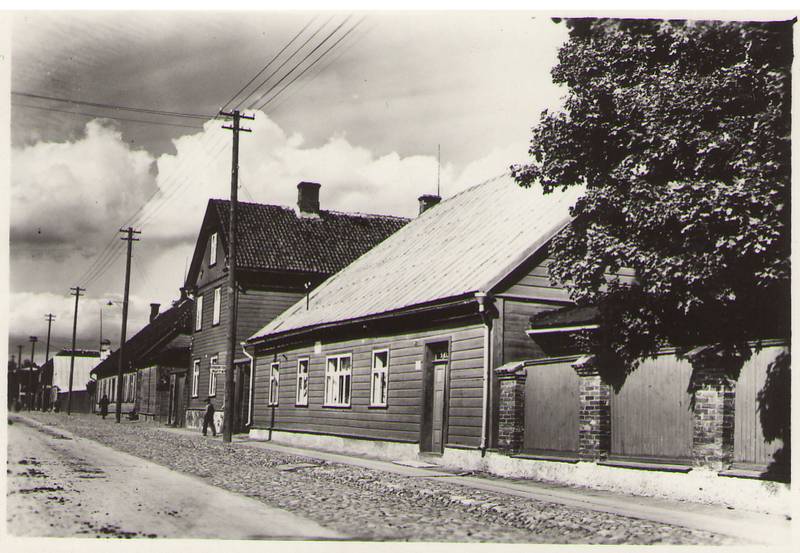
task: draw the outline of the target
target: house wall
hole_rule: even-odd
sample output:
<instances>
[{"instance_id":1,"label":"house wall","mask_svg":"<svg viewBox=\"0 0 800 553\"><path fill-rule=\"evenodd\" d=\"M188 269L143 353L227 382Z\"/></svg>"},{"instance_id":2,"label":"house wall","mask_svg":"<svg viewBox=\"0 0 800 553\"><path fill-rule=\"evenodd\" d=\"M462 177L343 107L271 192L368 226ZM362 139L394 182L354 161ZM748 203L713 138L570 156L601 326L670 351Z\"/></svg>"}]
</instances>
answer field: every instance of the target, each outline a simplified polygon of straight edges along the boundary
<instances>
[{"instance_id":1,"label":"house wall","mask_svg":"<svg viewBox=\"0 0 800 553\"><path fill-rule=\"evenodd\" d=\"M158 383L160 378L164 378L164 374L167 373L167 369L162 367L152 366L137 370L137 395L138 411L141 417L154 420L160 422L166 422L169 404L169 393L168 386L161 390L158 389Z\"/></svg>"},{"instance_id":2,"label":"house wall","mask_svg":"<svg viewBox=\"0 0 800 553\"><path fill-rule=\"evenodd\" d=\"M420 441L424 400L423 379L427 342L450 341L449 382L447 394L445 447L479 447L482 419L483 325L473 322L417 330L407 330L379 335L355 335L350 338L324 343L316 350L312 342L271 351L256 351L254 394L254 428L372 439L416 443ZM347 408L323 407L326 356L342 353L352 353L352 383L351 406ZM369 406L372 350L389 348L388 407ZM308 357L310 361L308 382L309 398L307 407L295 406L297 383L297 362L299 357ZM280 362L279 397L278 406L268 406L270 364L276 359Z\"/></svg>"},{"instance_id":3,"label":"house wall","mask_svg":"<svg viewBox=\"0 0 800 553\"><path fill-rule=\"evenodd\" d=\"M117 376L113 375L97 379L97 388L94 401L96 411L100 412L99 401L106 394L110 401L109 408L109 413L114 413L116 409L117 389ZM136 372L123 373L123 392L121 409L123 413L129 413L138 408L137 403L137 381Z\"/></svg>"},{"instance_id":4,"label":"house wall","mask_svg":"<svg viewBox=\"0 0 800 553\"><path fill-rule=\"evenodd\" d=\"M86 357L76 355L74 360L72 392L81 391L86 390L86 384L90 379L90 371L101 362L100 356ZM53 368L52 385L58 387L60 392L67 392L69 389L69 383L71 360L71 355L56 355L53 359Z\"/></svg>"},{"instance_id":5,"label":"house wall","mask_svg":"<svg viewBox=\"0 0 800 553\"><path fill-rule=\"evenodd\" d=\"M188 377L189 397L188 410L193 411L203 411L206 399L209 393L211 357L218 356L218 364L227 364L227 338L229 315L228 297L224 278L213 281L209 281L206 287L197 292L203 295L203 322L201 331L193 331L191 354ZM237 344L243 341L302 297L301 292L249 289L240 292L238 298L237 329ZM225 390L224 375L217 376L216 393L212 399L216 410L222 411ZM213 326L213 289L221 285L220 323ZM191 392L191 377L194 360L200 360L200 371L198 392L194 397ZM246 359L240 347L236 351L236 359ZM187 421L194 421L197 414L187 414ZM193 318L192 329L196 321Z\"/></svg>"}]
</instances>

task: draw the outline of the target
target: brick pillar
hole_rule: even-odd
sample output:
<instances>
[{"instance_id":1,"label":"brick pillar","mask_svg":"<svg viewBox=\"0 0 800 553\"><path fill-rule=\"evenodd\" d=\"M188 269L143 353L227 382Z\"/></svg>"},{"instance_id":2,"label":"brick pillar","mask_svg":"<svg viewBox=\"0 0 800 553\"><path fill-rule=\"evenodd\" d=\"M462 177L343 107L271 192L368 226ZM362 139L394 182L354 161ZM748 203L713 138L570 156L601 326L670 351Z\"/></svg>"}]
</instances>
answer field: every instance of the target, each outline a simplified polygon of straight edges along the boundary
<instances>
[{"instance_id":1,"label":"brick pillar","mask_svg":"<svg viewBox=\"0 0 800 553\"><path fill-rule=\"evenodd\" d=\"M610 450L611 440L611 416L610 409L611 387L601 378L594 356L580 358L573 366L580 379L579 393L580 397L579 430L579 437L578 454L581 459L593 461L606 458Z\"/></svg>"},{"instance_id":2,"label":"brick pillar","mask_svg":"<svg viewBox=\"0 0 800 553\"><path fill-rule=\"evenodd\" d=\"M692 387L694 391L694 401L693 456L695 464L719 469L731 462L733 458L735 403L735 381L727 373L725 369L717 367L696 367L692 375Z\"/></svg>"},{"instance_id":3,"label":"brick pillar","mask_svg":"<svg viewBox=\"0 0 800 553\"><path fill-rule=\"evenodd\" d=\"M527 373L523 363L516 362L504 365L495 369L499 384L499 422L497 446L499 450L509 453L518 452L523 448L525 424L524 417L525 403L525 385Z\"/></svg>"}]
</instances>

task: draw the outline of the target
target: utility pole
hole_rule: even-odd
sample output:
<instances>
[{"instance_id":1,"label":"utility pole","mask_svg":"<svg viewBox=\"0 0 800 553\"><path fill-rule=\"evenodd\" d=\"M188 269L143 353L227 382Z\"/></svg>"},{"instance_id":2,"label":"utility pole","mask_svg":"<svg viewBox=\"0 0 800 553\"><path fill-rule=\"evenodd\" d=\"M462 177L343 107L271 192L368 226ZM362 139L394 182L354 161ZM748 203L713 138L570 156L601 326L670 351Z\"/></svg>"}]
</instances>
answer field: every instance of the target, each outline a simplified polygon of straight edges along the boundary
<instances>
[{"instance_id":1,"label":"utility pole","mask_svg":"<svg viewBox=\"0 0 800 553\"><path fill-rule=\"evenodd\" d=\"M31 411L33 407L35 393L34 395L33 390L33 374L35 350L35 346L38 340L37 336L30 336L29 340L31 344L31 364L29 368L28 384L28 388L26 394L27 411Z\"/></svg>"},{"instance_id":2,"label":"utility pole","mask_svg":"<svg viewBox=\"0 0 800 553\"><path fill-rule=\"evenodd\" d=\"M120 423L121 419L123 388L123 370L125 365L124 354L124 349L126 337L130 276L132 250L133 242L140 240L138 238L134 238L133 234L141 234L141 231L136 231L130 226L126 229L119 230L127 235L120 239L127 241L127 256L125 277L121 333L116 390L116 423Z\"/></svg>"},{"instance_id":3,"label":"utility pole","mask_svg":"<svg viewBox=\"0 0 800 553\"><path fill-rule=\"evenodd\" d=\"M42 370L40 373L40 387L42 396L41 401L41 408L44 412L45 407L44 394L45 390L44 375L44 368L49 360L49 354L51 334L51 330L52 324L55 319L55 317L52 313L48 313L45 318L48 322L48 329L46 345L46 353L45 362Z\"/></svg>"},{"instance_id":4,"label":"utility pole","mask_svg":"<svg viewBox=\"0 0 800 553\"><path fill-rule=\"evenodd\" d=\"M78 311L78 304L79 298L84 294L80 293L87 291L79 286L74 287L76 288L70 288L70 295L75 295L75 304L73 324L72 342L71 351L69 382L67 404L67 415L71 415L71 398L72 394L76 343L76 335Z\"/></svg>"},{"instance_id":5,"label":"utility pole","mask_svg":"<svg viewBox=\"0 0 800 553\"><path fill-rule=\"evenodd\" d=\"M229 313L227 358L225 378L225 398L223 428L223 442L231 442L232 438L235 406L234 373L235 366L234 359L236 352L237 302L236 264L238 189L238 157L239 131L250 132L252 130L240 127L240 119L255 120L254 116L242 115L238 109L231 112L220 112L224 117L233 117L233 124L222 127L233 131L233 142L230 203L230 209L228 255L228 273L227 286Z\"/></svg>"},{"instance_id":6,"label":"utility pole","mask_svg":"<svg viewBox=\"0 0 800 553\"><path fill-rule=\"evenodd\" d=\"M22 387L21 385L22 379L22 353L23 345L18 345L18 357L17 374L18 376L16 380L17 382L17 401L19 401Z\"/></svg>"}]
</instances>

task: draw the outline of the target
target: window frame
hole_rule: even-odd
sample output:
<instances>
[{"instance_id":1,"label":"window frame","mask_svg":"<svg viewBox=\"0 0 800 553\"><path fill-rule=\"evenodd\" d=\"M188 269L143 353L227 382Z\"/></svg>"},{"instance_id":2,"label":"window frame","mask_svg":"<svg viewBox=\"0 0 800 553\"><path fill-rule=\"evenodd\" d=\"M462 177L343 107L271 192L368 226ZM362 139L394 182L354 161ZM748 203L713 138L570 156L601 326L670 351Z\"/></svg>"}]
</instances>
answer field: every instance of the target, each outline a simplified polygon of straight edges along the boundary
<instances>
[{"instance_id":1,"label":"window frame","mask_svg":"<svg viewBox=\"0 0 800 553\"><path fill-rule=\"evenodd\" d=\"M268 406L277 406L279 397L280 373L280 362L278 361L270 362L268 402Z\"/></svg>"},{"instance_id":2,"label":"window frame","mask_svg":"<svg viewBox=\"0 0 800 553\"><path fill-rule=\"evenodd\" d=\"M204 305L203 298L204 296L201 294L196 297L195 302L196 311L195 324L195 331L202 331L203 315L203 309Z\"/></svg>"},{"instance_id":3,"label":"window frame","mask_svg":"<svg viewBox=\"0 0 800 553\"><path fill-rule=\"evenodd\" d=\"M388 390L389 378L390 356L390 352L389 348L373 349L371 356L370 385L370 400L369 407L378 408L384 408L388 407ZM382 374L384 386L385 394L382 401L375 401L376 396L375 391L375 378L376 374ZM375 360L379 354L385 354L385 365L381 368L376 368Z\"/></svg>"},{"instance_id":4,"label":"window frame","mask_svg":"<svg viewBox=\"0 0 800 553\"><path fill-rule=\"evenodd\" d=\"M195 398L199 397L199 380L200 366L201 362L200 359L195 359L193 362L192 374L191 389L192 397Z\"/></svg>"},{"instance_id":5,"label":"window frame","mask_svg":"<svg viewBox=\"0 0 800 553\"><path fill-rule=\"evenodd\" d=\"M308 407L309 403L309 390L308 385L310 369L310 357L301 357L297 359L296 387L295 406L302 407ZM301 387L300 383L302 379L304 383L304 388L305 394L304 401L301 401L300 395ZM301 364L305 363L305 372L301 374Z\"/></svg>"},{"instance_id":6,"label":"window frame","mask_svg":"<svg viewBox=\"0 0 800 553\"><path fill-rule=\"evenodd\" d=\"M222 287L218 286L213 289L213 297L212 320L212 326L217 326L220 324L221 314L221 291Z\"/></svg>"},{"instance_id":7,"label":"window frame","mask_svg":"<svg viewBox=\"0 0 800 553\"><path fill-rule=\"evenodd\" d=\"M209 242L209 262L208 266L211 267L215 266L217 262L218 233L214 232L210 237Z\"/></svg>"},{"instance_id":8,"label":"window frame","mask_svg":"<svg viewBox=\"0 0 800 553\"><path fill-rule=\"evenodd\" d=\"M209 363L209 378L208 397L216 397L217 379L217 373L215 372L214 365L216 365L218 361L218 355L215 355L210 358Z\"/></svg>"},{"instance_id":9,"label":"window frame","mask_svg":"<svg viewBox=\"0 0 800 553\"><path fill-rule=\"evenodd\" d=\"M326 356L324 394L323 407L334 408L350 408L352 404L352 352ZM341 365L342 359L348 359L348 365L347 372L343 372ZM341 386L342 381L346 383L346 388L347 396L343 398L343 392ZM334 370L330 371L332 359L336 361Z\"/></svg>"}]
</instances>

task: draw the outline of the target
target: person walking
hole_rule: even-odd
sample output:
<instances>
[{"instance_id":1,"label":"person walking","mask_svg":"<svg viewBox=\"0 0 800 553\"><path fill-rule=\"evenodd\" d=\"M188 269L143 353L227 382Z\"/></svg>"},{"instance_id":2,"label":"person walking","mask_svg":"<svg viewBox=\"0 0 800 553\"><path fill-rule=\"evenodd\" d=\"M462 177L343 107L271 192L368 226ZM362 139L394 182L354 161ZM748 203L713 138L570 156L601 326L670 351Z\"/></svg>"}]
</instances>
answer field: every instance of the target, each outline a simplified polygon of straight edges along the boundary
<instances>
[{"instance_id":1,"label":"person walking","mask_svg":"<svg viewBox=\"0 0 800 553\"><path fill-rule=\"evenodd\" d=\"M210 397L206 399L206 406L203 421L202 434L206 436L209 425L212 431L212 435L215 437L217 432L214 420L214 416L215 410L212 402Z\"/></svg>"},{"instance_id":2,"label":"person walking","mask_svg":"<svg viewBox=\"0 0 800 553\"><path fill-rule=\"evenodd\" d=\"M108 407L110 402L108 397L105 393L98 403L100 407L100 414L104 420L108 414Z\"/></svg>"}]
</instances>

